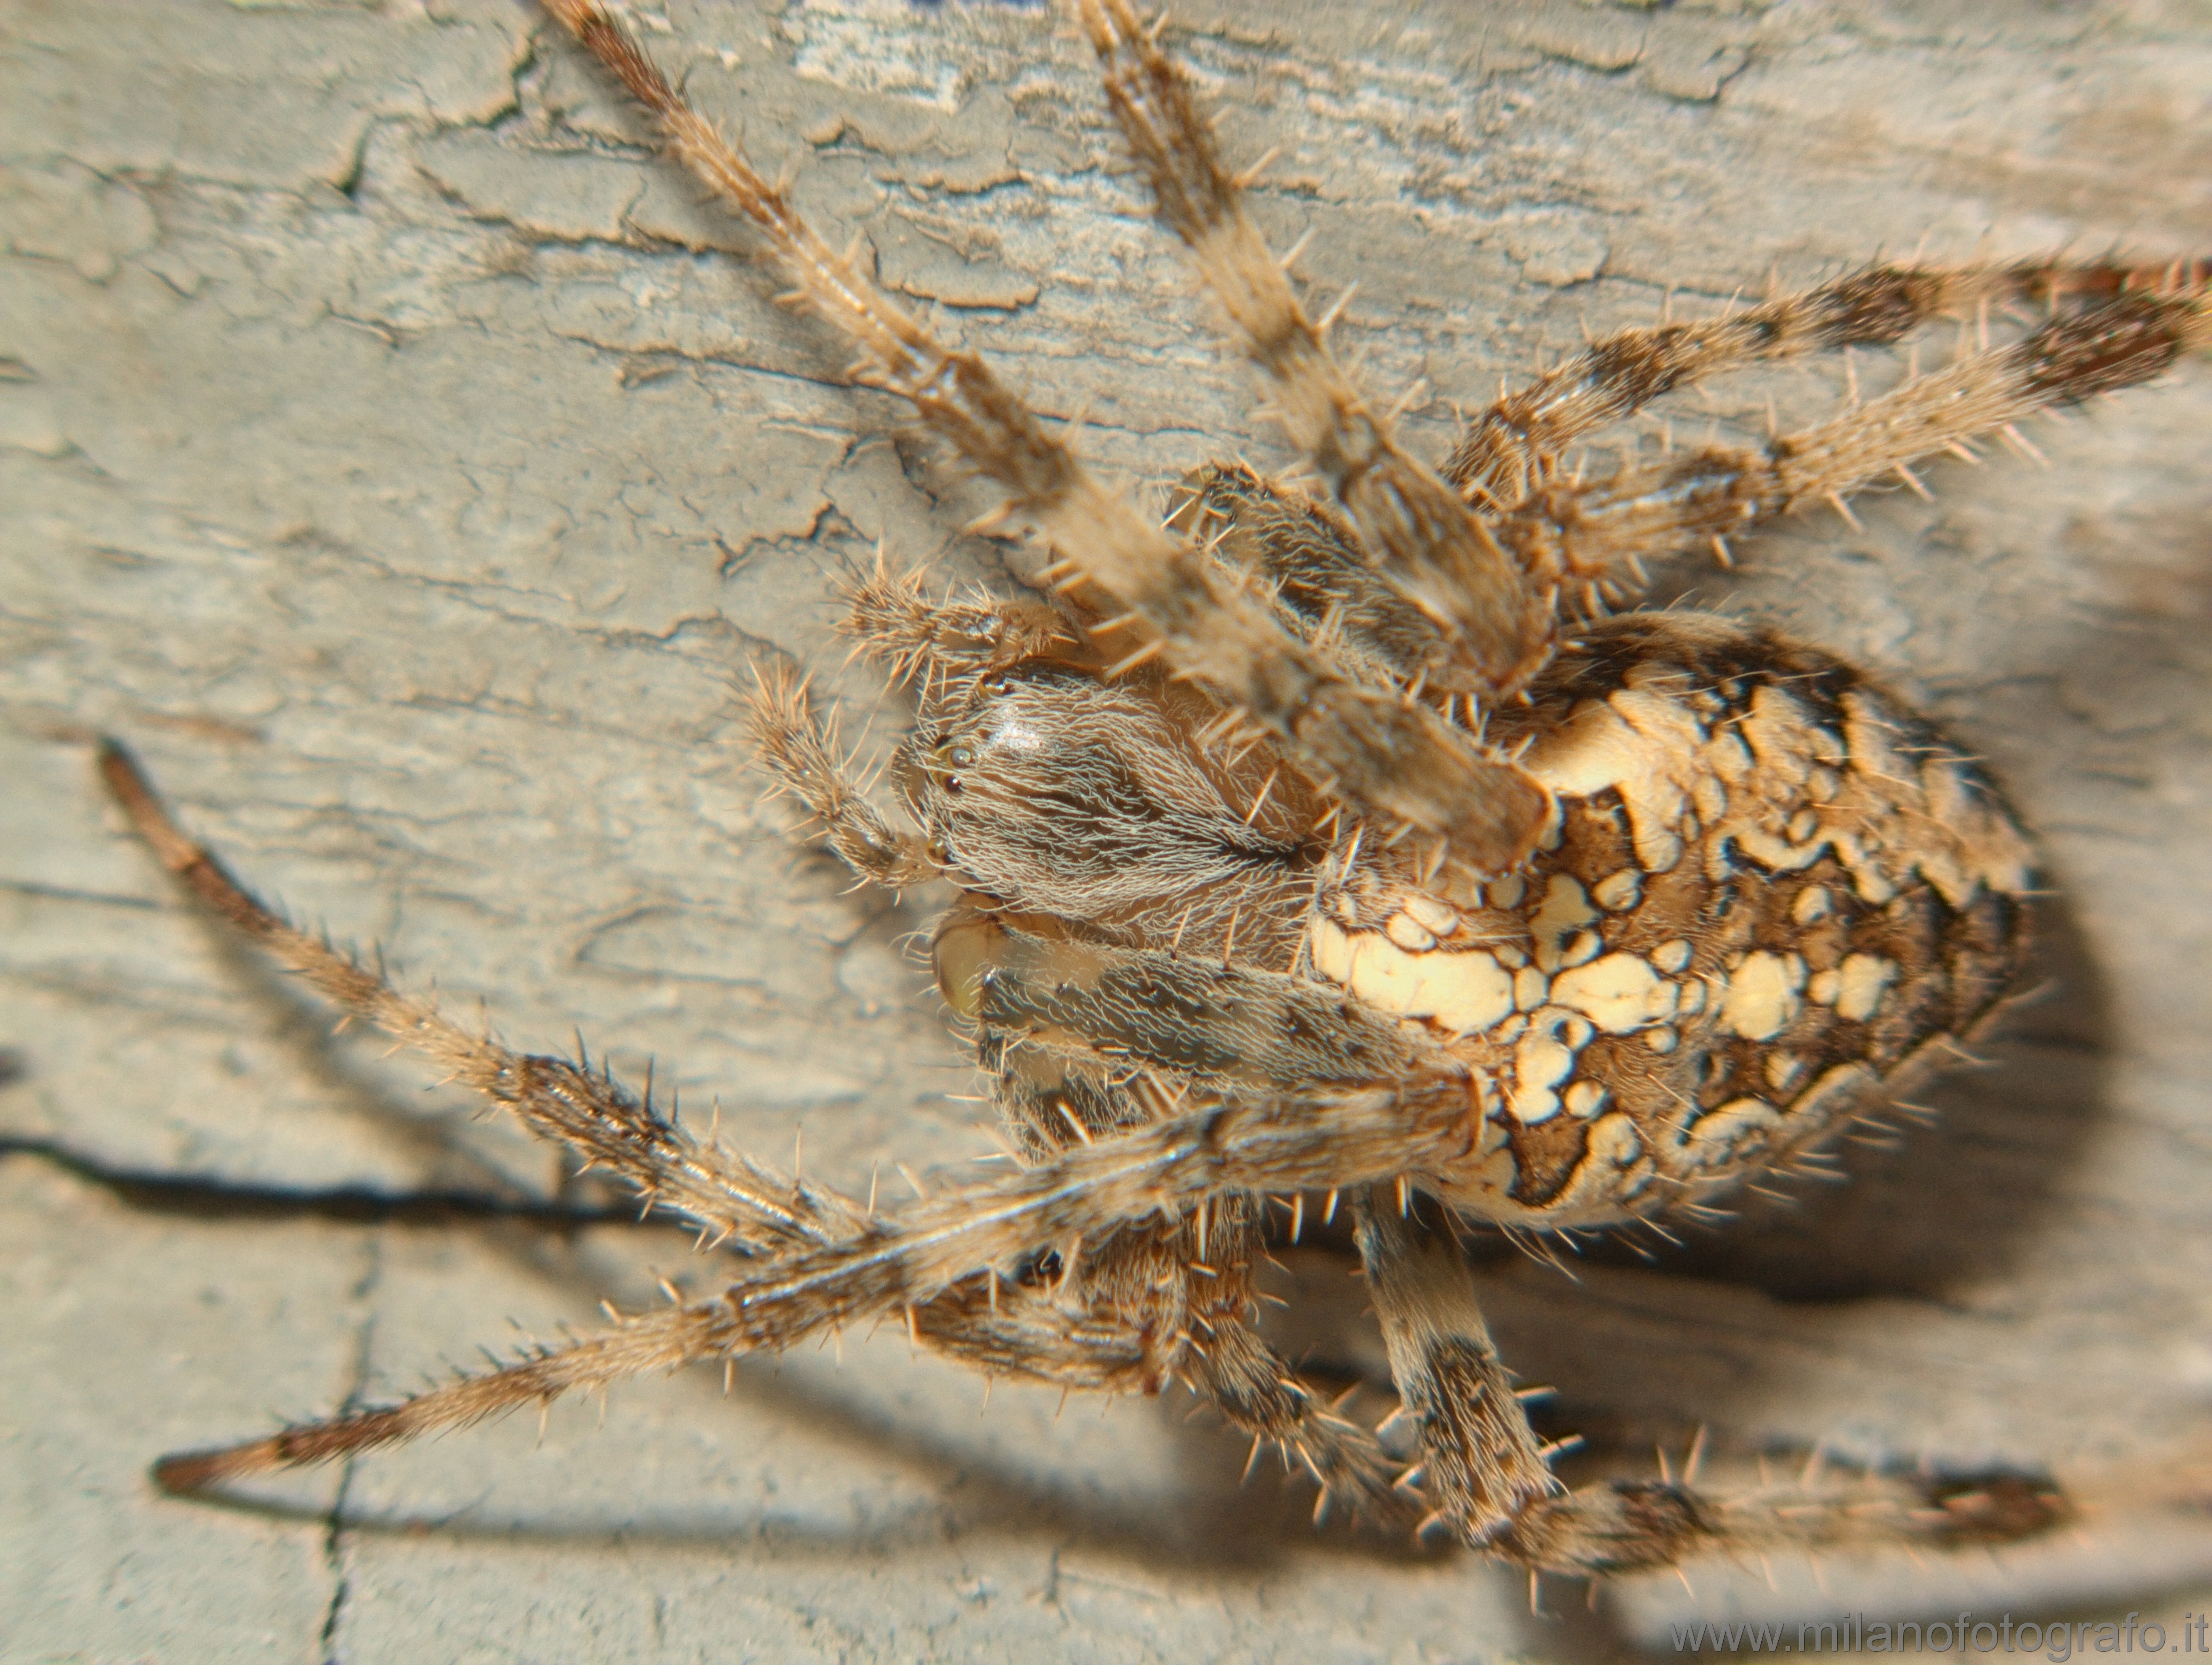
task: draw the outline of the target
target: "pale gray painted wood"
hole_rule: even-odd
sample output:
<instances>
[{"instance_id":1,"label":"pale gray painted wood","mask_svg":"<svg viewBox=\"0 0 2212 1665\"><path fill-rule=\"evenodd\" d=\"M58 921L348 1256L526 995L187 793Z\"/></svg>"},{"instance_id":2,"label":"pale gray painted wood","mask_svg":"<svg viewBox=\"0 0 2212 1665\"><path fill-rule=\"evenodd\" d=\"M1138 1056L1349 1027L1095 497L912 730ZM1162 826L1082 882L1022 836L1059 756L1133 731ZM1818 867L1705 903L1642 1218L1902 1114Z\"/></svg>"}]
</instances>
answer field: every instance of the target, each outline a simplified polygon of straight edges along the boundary
<instances>
[{"instance_id":1,"label":"pale gray painted wood","mask_svg":"<svg viewBox=\"0 0 2212 1665\"><path fill-rule=\"evenodd\" d=\"M116 3L5 11L0 340L0 1038L21 1061L0 1125L100 1165L229 1186L541 1193L544 1154L323 1023L184 913L93 786L88 736L128 735L203 833L263 889L538 1048L584 1036L750 1145L847 1183L985 1148L909 934L934 904L870 897L789 844L732 738L729 686L757 652L793 652L880 735L897 721L830 637L831 580L877 542L955 581L999 573L1004 552L957 531L987 501L949 476L750 268L653 239L737 241L665 172L614 146L629 120L517 7ZM645 1265L685 1270L682 1243L624 1232L163 1212L19 1153L6 1161L0 1624L9 1658L1571 1658L1655 1642L1683 1614L2207 1605L2212 1533L2117 1495L2083 1535L1997 1559L1782 1569L1626 1584L1592 1617L1540 1623L1509 1574L1304 1523L1307 1493L1261 1475L1239 1492L1237 1443L1170 1403L1086 1407L976 1383L884 1336L741 1371L728 1403L706 1374L556 1412L270 1486L261 1515L155 1499L142 1477L153 1455L415 1383L475 1348L651 1298ZM2047 1461L2099 1487L2129 1472L2171 1494L2212 1402L2212 726L2204 439L2212 385L2203 368L2033 436L2051 465L1939 466L1932 506L1899 492L1765 539L1745 572L1680 574L1700 601L1759 612L1881 669L1987 752L2045 839L2057 882L2048 991L1981 1072L1937 1091L1938 1123L1796 1216L1762 1217L1669 1269L1492 1268L1500 1337L1526 1377L1561 1385L1563 1420L1619 1442L1828 1443L1846 1455ZM1359 280L1343 336L1380 389L1430 380L1408 425L1441 447L1453 415L1581 338L1765 282L1816 278L1871 252L2207 248L2212 32L2188 5L1549 7L1199 3L1182 9L1237 153L1282 147L1258 211L1323 294ZM1119 177L1085 51L1063 22L1029 9L671 5L659 44L839 239L865 233L889 279L992 355L1108 468L1154 482L1212 453L1273 457L1181 266ZM1815 416L1844 387L1832 365L1680 403L1678 433ZM1365 1345L1339 1269L1304 1262L1310 1339L1340 1360ZM601 148L545 150L535 124L550 100Z\"/></svg>"}]
</instances>

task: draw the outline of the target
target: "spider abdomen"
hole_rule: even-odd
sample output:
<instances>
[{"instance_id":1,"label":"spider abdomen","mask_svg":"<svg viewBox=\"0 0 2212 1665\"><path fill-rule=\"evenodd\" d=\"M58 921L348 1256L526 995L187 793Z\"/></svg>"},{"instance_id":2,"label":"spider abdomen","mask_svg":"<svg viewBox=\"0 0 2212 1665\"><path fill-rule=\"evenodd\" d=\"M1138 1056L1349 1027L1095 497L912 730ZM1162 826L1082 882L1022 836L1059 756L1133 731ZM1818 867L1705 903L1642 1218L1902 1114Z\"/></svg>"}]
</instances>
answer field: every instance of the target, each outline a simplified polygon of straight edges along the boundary
<instances>
[{"instance_id":1,"label":"spider abdomen","mask_svg":"<svg viewBox=\"0 0 2212 1665\"><path fill-rule=\"evenodd\" d=\"M1665 1209L1801 1158L1984 1020L2018 975L2028 940L2029 845L2005 805L1969 760L1899 701L1841 662L1775 634L1707 617L1640 615L1595 625L1566 650L1505 739L1559 801L1557 831L1522 871L1479 887L1414 888L1357 874L1322 905L1308 937L1314 972L1364 1000L1445 1034L1479 1081L1486 1121L1480 1150L1445 1182L1454 1201L1482 1216L1532 1224L1595 1226Z\"/></svg>"}]
</instances>

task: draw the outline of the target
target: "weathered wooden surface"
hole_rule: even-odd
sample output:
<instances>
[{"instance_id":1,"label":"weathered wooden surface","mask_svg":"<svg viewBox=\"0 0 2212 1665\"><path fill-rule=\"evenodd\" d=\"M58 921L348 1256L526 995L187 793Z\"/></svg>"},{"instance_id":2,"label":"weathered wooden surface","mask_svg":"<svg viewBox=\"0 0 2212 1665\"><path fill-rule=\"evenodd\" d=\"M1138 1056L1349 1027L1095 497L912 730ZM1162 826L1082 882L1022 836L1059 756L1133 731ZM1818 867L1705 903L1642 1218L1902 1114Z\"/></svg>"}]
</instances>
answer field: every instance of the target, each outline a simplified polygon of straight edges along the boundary
<instances>
[{"instance_id":1,"label":"weathered wooden surface","mask_svg":"<svg viewBox=\"0 0 2212 1665\"><path fill-rule=\"evenodd\" d=\"M1531 1620L1516 1580L1466 1558L1304 1525L1304 1491L1237 1474L1242 1449L1176 1402L1054 1410L1053 1395L978 1387L886 1335L829 1353L624 1390L605 1417L579 1406L267 1487L258 1512L157 1500L142 1477L151 1456L416 1383L447 1360L650 1296L645 1265L686 1270L674 1238L252 1200L259 1192L539 1196L544 1155L322 1022L181 910L94 789L87 737L128 735L200 831L266 891L539 1048L585 1038L720 1113L726 1136L850 1183L984 1148L908 934L933 905L857 894L759 805L731 735L729 682L763 651L796 653L864 717L872 696L828 638L830 580L877 542L953 579L998 572L1004 552L956 532L986 501L946 475L750 267L671 245L736 239L662 170L616 144L630 121L515 5L15 4L1 9L0 356L0 1039L17 1064L0 1098L6 1461L0 1467L0 1630L9 1657L1143 1657L1568 1658L1651 1644L1688 1613L2205 1607L2212 1530L2175 1509L2212 1419L2212 522L2202 463L2212 402L2207 366L2032 437L2051 462L1937 467L1934 505L1897 493L1763 540L1746 572L1683 574L1700 602L1757 611L1880 667L1986 751L2045 838L2057 884L2047 990L1983 1070L1938 1091L1939 1122L1795 1215L1761 1217L1659 1269L1491 1268L1501 1340L1524 1375L1562 1386L1561 1420L1627 1446L1711 1426L1726 1444L2051 1463L2100 1500L2082 1535L1996 1559L1776 1568L1623 1585L1567 1624ZM2212 31L2189 5L1675 8L1200 4L1179 9L1237 152L1282 147L1259 209L1322 293L1358 278L1344 336L1381 389L1430 380L1409 425L1441 446L1452 412L1599 330L1763 285L1823 275L1881 247L1945 257L2118 243L2153 255L2212 248ZM1269 454L1176 259L1119 178L1085 55L1063 22L1027 9L671 5L659 44L839 239L865 233L887 278L989 352L1105 466L1155 481L1211 453ZM1677 432L1816 415L1844 384L1834 366L1683 403ZM201 1185L179 1195L105 1185L21 1146ZM1312 1339L1340 1360L1364 1346L1340 1287ZM548 104L604 144L549 148Z\"/></svg>"}]
</instances>

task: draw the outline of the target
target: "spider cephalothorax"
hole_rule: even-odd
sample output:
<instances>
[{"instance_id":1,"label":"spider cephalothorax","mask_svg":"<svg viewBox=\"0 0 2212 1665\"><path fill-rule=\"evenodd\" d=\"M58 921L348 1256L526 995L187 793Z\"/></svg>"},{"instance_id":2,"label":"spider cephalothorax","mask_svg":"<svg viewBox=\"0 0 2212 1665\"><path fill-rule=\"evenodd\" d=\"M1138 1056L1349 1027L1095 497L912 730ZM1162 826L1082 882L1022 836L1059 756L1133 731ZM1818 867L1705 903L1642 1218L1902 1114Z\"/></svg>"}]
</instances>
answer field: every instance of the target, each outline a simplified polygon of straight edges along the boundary
<instances>
[{"instance_id":1,"label":"spider cephalothorax","mask_svg":"<svg viewBox=\"0 0 2212 1665\"><path fill-rule=\"evenodd\" d=\"M1655 1221L1800 1164L1990 1017L2022 963L2032 864L2027 839L1972 762L1850 665L1773 633L1685 611L1609 613L1653 559L1711 548L1994 427L2154 376L2212 334L2200 272L2070 261L1951 269L1877 267L1716 320L1611 337L1480 415L1441 470L1411 457L1339 365L1251 224L1181 72L1120 0L1080 4L1116 118L1168 227L1188 244L1312 485L1216 464L1182 481L1164 524L1109 492L975 355L951 350L825 244L591 0L548 3L657 120L669 148L753 226L809 307L858 345L860 378L902 397L1052 549L1046 600L942 602L879 570L849 595L851 634L915 690L920 716L897 760L907 822L875 807L798 681L769 670L749 711L763 760L862 879L896 887L942 877L960 892L933 941L938 982L989 1077L1020 1171L886 1214L704 1142L600 1075L477 1038L272 917L176 831L123 753L107 753L108 779L168 865L313 984L736 1252L726 1288L404 1402L161 1465L173 1488L330 1456L659 1365L777 1347L842 1321L899 1312L920 1339L983 1369L1111 1390L1186 1382L1243 1430L1301 1454L1325 1490L1382 1512L1420 1503L1468 1542L1537 1569L1596 1573L1778 1543L1998 1541L2063 1518L2065 1499L2019 1475L1869 1477L1811 1492L1712 1498L1680 1483L1559 1486L1489 1338L1450 1231L1454 1217L1528 1233ZM1937 314L2017 305L2044 321L1802 433L1573 478L1559 460L1577 439L1698 376L1802 351L1893 342ZM1413 1471L1311 1392L1254 1328L1252 1276L1270 1197L1300 1221L1307 1196L1347 1196L1398 1391L1419 1430Z\"/></svg>"}]
</instances>

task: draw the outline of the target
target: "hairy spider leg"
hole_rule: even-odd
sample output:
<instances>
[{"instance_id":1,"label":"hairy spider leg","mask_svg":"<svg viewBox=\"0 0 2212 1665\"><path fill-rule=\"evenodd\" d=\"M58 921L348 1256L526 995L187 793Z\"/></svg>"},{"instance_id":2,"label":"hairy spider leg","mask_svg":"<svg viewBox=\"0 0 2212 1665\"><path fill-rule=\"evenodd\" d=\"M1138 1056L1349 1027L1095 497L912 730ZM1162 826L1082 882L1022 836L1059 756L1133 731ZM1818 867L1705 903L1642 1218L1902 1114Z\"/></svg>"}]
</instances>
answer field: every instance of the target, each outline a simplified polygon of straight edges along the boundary
<instances>
[{"instance_id":1,"label":"hairy spider leg","mask_svg":"<svg viewBox=\"0 0 2212 1665\"><path fill-rule=\"evenodd\" d=\"M103 781L136 831L169 871L228 926L264 950L344 1014L396 1038L448 1072L449 1079L512 1111L530 1131L568 1147L586 1163L618 1174L647 1201L695 1222L707 1239L756 1253L815 1247L848 1238L864 1226L867 1211L825 1188L787 1179L771 1168L699 1139L612 1080L566 1059L520 1054L449 1020L431 1002L404 993L327 942L287 923L242 887L213 856L185 837L129 752L111 740L101 745L98 761Z\"/></svg>"},{"instance_id":2,"label":"hairy spider leg","mask_svg":"<svg viewBox=\"0 0 2212 1665\"><path fill-rule=\"evenodd\" d=\"M893 825L871 804L829 720L817 712L800 679L785 664L756 667L757 681L746 702L746 718L757 757L781 789L798 797L819 823L829 847L863 880L897 891L939 875L939 863L931 857L920 834Z\"/></svg>"},{"instance_id":3,"label":"hairy spider leg","mask_svg":"<svg viewBox=\"0 0 2212 1665\"><path fill-rule=\"evenodd\" d=\"M2212 288L2192 269L2169 288L2124 288L2056 315L2014 343L1969 354L1807 430L1777 437L1759 449L1711 448L1656 463L1632 465L1604 479L1578 486L1562 480L1545 484L1498 520L1498 535L1535 572L1556 574L1565 584L1606 580L1636 560L1689 552L1741 534L1807 503L1843 504L1845 496L1887 475L1911 480L1911 463L2049 409L2068 406L2154 378L2189 352L2212 344Z\"/></svg>"},{"instance_id":4,"label":"hairy spider leg","mask_svg":"<svg viewBox=\"0 0 2212 1665\"><path fill-rule=\"evenodd\" d=\"M2156 293L2189 287L2189 274L2171 266L2133 266L2116 262L2057 260L1983 265L1912 267L1875 263L1816 286L1705 320L1627 330L1601 338L1522 389L1504 396L1472 419L1441 472L1461 492L1496 510L1510 510L1557 478L1568 447L1676 389L1754 364L1860 346L1892 346L1930 321L2033 305L2051 311L2140 291Z\"/></svg>"},{"instance_id":5,"label":"hairy spider leg","mask_svg":"<svg viewBox=\"0 0 2212 1665\"><path fill-rule=\"evenodd\" d=\"M1328 652L1348 674L1384 690L1410 689L1419 684L1436 635L1433 621L1399 590L1370 558L1355 530L1328 508L1293 488L1270 481L1243 463L1208 463L1180 481L1170 525L1198 542L1212 558L1257 575L1285 627Z\"/></svg>"},{"instance_id":6,"label":"hairy spider leg","mask_svg":"<svg viewBox=\"0 0 2212 1665\"><path fill-rule=\"evenodd\" d=\"M2008 1471L1948 1479L1918 1471L1821 1475L1815 1466L1789 1485L1715 1494L1693 1488L1694 1472L1653 1481L1613 1480L1569 1491L1551 1476L1549 1457L1571 1442L1540 1445L1492 1342L1457 1242L1421 1218L1428 1201L1393 1184L1369 1187L1355 1199L1361 1256L1402 1400L1420 1418L1420 1483L1437 1505L1432 1517L1472 1547L1532 1570L1593 1577L1671 1566L1705 1553L1755 1555L1782 1548L1994 1544L2038 1534L2071 1517L2071 1505L2049 1481Z\"/></svg>"},{"instance_id":7,"label":"hairy spider leg","mask_svg":"<svg viewBox=\"0 0 2212 1665\"><path fill-rule=\"evenodd\" d=\"M1065 613L1042 602L1012 601L980 592L968 598L932 602L926 594L926 578L921 572L894 573L879 557L872 572L844 587L847 614L840 627L856 644L856 651L886 668L897 681L913 686L927 707L941 704L952 690L976 677L1019 663L1041 659L1086 659L1091 657L1083 632Z\"/></svg>"},{"instance_id":8,"label":"hairy spider leg","mask_svg":"<svg viewBox=\"0 0 2212 1665\"><path fill-rule=\"evenodd\" d=\"M1518 691L1547 661L1554 636L1552 598L1537 589L1447 483L1396 444L1387 416L1372 407L1337 361L1244 208L1240 181L1229 172L1186 76L1124 0L1082 0L1079 14L1104 67L1107 99L1157 201L1160 220L1190 247L1203 280L1225 312L1234 338L1269 382L1277 419L1291 445L1311 463L1357 529L1382 579L1426 627L1413 674L1429 687L1489 700Z\"/></svg>"},{"instance_id":9,"label":"hairy spider leg","mask_svg":"<svg viewBox=\"0 0 2212 1665\"><path fill-rule=\"evenodd\" d=\"M1464 1541L1483 1544L1510 1529L1532 1503L1565 1490L1552 1475L1547 1456L1491 1340L1459 1243L1449 1230L1431 1230L1423 1223L1405 1191L1390 1185L1366 1189L1354 1197L1356 1235L1370 1294L1382 1327L1393 1378L1406 1411L1418 1420L1422 1486L1436 1501L1437 1513Z\"/></svg>"}]
</instances>

